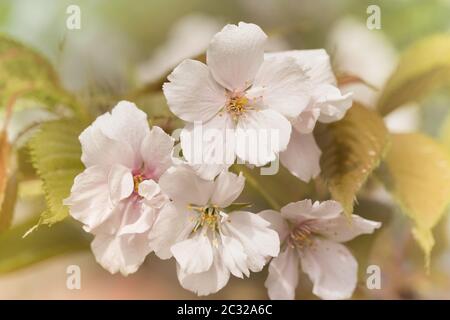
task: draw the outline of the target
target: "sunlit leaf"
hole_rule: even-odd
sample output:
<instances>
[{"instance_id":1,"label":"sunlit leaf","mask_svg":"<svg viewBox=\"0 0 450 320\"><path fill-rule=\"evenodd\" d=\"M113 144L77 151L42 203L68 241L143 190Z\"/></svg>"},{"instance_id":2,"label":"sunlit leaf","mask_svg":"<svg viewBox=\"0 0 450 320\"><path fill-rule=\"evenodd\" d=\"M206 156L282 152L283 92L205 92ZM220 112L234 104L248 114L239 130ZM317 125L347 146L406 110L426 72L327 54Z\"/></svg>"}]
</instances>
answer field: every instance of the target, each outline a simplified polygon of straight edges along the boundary
<instances>
[{"instance_id":1,"label":"sunlit leaf","mask_svg":"<svg viewBox=\"0 0 450 320\"><path fill-rule=\"evenodd\" d=\"M388 146L389 138L389 134L382 120L378 114L360 105L354 104L350 109L344 118L340 121L320 126L316 130L315 135L318 143L322 151L321 161L321 175L327 184L333 198L338 201L343 205L345 213L350 215L353 211L353 206L356 195L363 185L370 174L379 164Z\"/></svg>"},{"instance_id":2,"label":"sunlit leaf","mask_svg":"<svg viewBox=\"0 0 450 320\"><path fill-rule=\"evenodd\" d=\"M68 208L63 205L63 200L69 196L71 187L75 176L82 171L84 167L81 162L81 148L78 137L83 128L81 124L74 120L61 120L57 121L53 121L42 124L38 133L31 139L29 144L33 165L38 173L43 182L47 204L47 210L42 214L40 223L50 225L60 221L68 216Z\"/></svg>"},{"instance_id":3,"label":"sunlit leaf","mask_svg":"<svg viewBox=\"0 0 450 320\"><path fill-rule=\"evenodd\" d=\"M18 193L18 178L16 173L9 175L8 180L6 187L4 191L4 198L2 203L0 207L0 232L4 231L10 227L12 220Z\"/></svg>"},{"instance_id":4,"label":"sunlit leaf","mask_svg":"<svg viewBox=\"0 0 450 320\"><path fill-rule=\"evenodd\" d=\"M405 103L418 100L434 90L445 85L450 85L450 35L436 35L424 39L418 42L407 49L401 57L398 66L386 84L379 99L378 109L383 115L388 113Z\"/></svg>"},{"instance_id":5,"label":"sunlit leaf","mask_svg":"<svg viewBox=\"0 0 450 320\"><path fill-rule=\"evenodd\" d=\"M432 230L444 213L450 201L450 155L442 146L432 139L422 134L415 133L413 134L399 134L393 135L391 148L378 172L381 179L401 208L403 212L411 218L415 225L413 231L414 236L426 254L426 262L429 263L429 256L434 244Z\"/></svg>"},{"instance_id":6,"label":"sunlit leaf","mask_svg":"<svg viewBox=\"0 0 450 320\"><path fill-rule=\"evenodd\" d=\"M39 221L36 217L24 223L14 227L0 234L0 274L10 272L49 258L55 256L87 249L89 246L89 239L87 234L81 231L80 227L69 220L65 221L50 228L46 227L40 228L23 239L24 233Z\"/></svg>"},{"instance_id":7,"label":"sunlit leaf","mask_svg":"<svg viewBox=\"0 0 450 320\"><path fill-rule=\"evenodd\" d=\"M1 209L3 205L5 199L5 195L7 187L9 174L10 150L10 145L8 141L6 131L1 131L0 134L0 230L2 229L1 225L2 225L1 221L9 220L4 217L2 217L2 213Z\"/></svg>"},{"instance_id":8,"label":"sunlit leaf","mask_svg":"<svg viewBox=\"0 0 450 320\"><path fill-rule=\"evenodd\" d=\"M85 110L79 104L73 95L64 90L60 84L57 76L51 65L42 55L14 40L8 38L4 36L0 36L0 107L5 106L12 97L15 99L29 99L37 102L43 106L53 110L62 105L70 108L78 116L82 118L87 117Z\"/></svg>"}]
</instances>

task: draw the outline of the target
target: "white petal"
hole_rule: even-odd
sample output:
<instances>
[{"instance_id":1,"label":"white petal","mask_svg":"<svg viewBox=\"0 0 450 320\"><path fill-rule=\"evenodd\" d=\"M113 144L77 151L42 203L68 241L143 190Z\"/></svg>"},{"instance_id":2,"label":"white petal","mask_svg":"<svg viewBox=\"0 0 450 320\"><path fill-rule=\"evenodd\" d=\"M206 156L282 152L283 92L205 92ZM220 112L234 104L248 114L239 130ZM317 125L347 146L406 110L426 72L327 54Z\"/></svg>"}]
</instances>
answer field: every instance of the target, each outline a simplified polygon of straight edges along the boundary
<instances>
[{"instance_id":1,"label":"white petal","mask_svg":"<svg viewBox=\"0 0 450 320\"><path fill-rule=\"evenodd\" d=\"M111 125L111 115L107 113L100 116L87 128L80 134L79 139L81 144L82 150L81 160L86 167L97 165L104 166L108 166L116 164L121 164L132 169L135 165L135 156L131 146L121 141L116 140L108 136L102 129L103 128Z\"/></svg>"},{"instance_id":2,"label":"white petal","mask_svg":"<svg viewBox=\"0 0 450 320\"><path fill-rule=\"evenodd\" d=\"M193 237L177 243L172 246L171 250L174 257L177 261L183 271L189 274L205 272L210 269L213 261L213 251L211 242L207 236L199 233Z\"/></svg>"},{"instance_id":3,"label":"white petal","mask_svg":"<svg viewBox=\"0 0 450 320\"><path fill-rule=\"evenodd\" d=\"M93 166L88 168L80 174L76 176L71 191L70 197L64 200L64 204L69 206L70 215L77 220L83 223L87 231L88 231L100 225L112 214L114 207L110 199L110 195L108 181L109 167Z\"/></svg>"},{"instance_id":4,"label":"white petal","mask_svg":"<svg viewBox=\"0 0 450 320\"><path fill-rule=\"evenodd\" d=\"M313 134L303 134L299 133L293 129L289 143L285 151L280 153L280 158L281 162L290 172L292 174L303 181L308 182L313 178L317 177L320 173L320 161L321 151L317 145Z\"/></svg>"},{"instance_id":5,"label":"white petal","mask_svg":"<svg viewBox=\"0 0 450 320\"><path fill-rule=\"evenodd\" d=\"M343 118L346 112L352 105L352 94L348 93L344 95L342 95L339 89L331 85L321 85L314 90L313 97L315 107L320 109L320 115L318 120L321 122L326 123L337 121Z\"/></svg>"},{"instance_id":6,"label":"white petal","mask_svg":"<svg viewBox=\"0 0 450 320\"><path fill-rule=\"evenodd\" d=\"M134 234L138 234L142 233L147 232L151 229L157 217L158 209L147 205L145 201L131 200L127 201L123 207L121 216L120 227L117 231L117 235Z\"/></svg>"},{"instance_id":7,"label":"white petal","mask_svg":"<svg viewBox=\"0 0 450 320\"><path fill-rule=\"evenodd\" d=\"M350 240L362 234L368 234L373 233L375 229L381 228L381 223L379 222L368 220L356 215L352 215L351 219L342 214L336 218L328 219L322 219L314 222L312 226L315 232L320 234L324 236L330 240L337 242L345 242Z\"/></svg>"},{"instance_id":8,"label":"white petal","mask_svg":"<svg viewBox=\"0 0 450 320\"><path fill-rule=\"evenodd\" d=\"M117 205L118 202L130 196L133 191L134 187L133 177L130 169L125 167L121 165L112 166L108 175L108 183L110 196L111 202L112 200L113 205Z\"/></svg>"},{"instance_id":9,"label":"white petal","mask_svg":"<svg viewBox=\"0 0 450 320\"><path fill-rule=\"evenodd\" d=\"M174 244L187 238L187 237L193 229L195 222L191 212L187 211L178 210L173 204L169 203L162 208L157 217L150 232L149 237L150 246L158 257L162 259L169 259L172 255L171 248Z\"/></svg>"},{"instance_id":10,"label":"white petal","mask_svg":"<svg viewBox=\"0 0 450 320\"><path fill-rule=\"evenodd\" d=\"M297 131L300 133L305 134L312 133L313 130L320 115L320 109L317 107L308 107L307 109L302 112L301 113L298 117L293 120L292 121L292 125L295 129ZM312 104L314 103L310 103L310 105Z\"/></svg>"},{"instance_id":11,"label":"white petal","mask_svg":"<svg viewBox=\"0 0 450 320\"><path fill-rule=\"evenodd\" d=\"M171 168L161 176L159 183L161 190L174 201L181 204L202 206L207 204L214 189L214 182L202 179L196 175L192 169L184 166L175 167Z\"/></svg>"},{"instance_id":12,"label":"white petal","mask_svg":"<svg viewBox=\"0 0 450 320\"><path fill-rule=\"evenodd\" d=\"M151 178L157 180L172 164L172 156L174 139L167 134L159 127L153 126L148 135L143 140L140 151L145 165L144 172L147 178Z\"/></svg>"},{"instance_id":13,"label":"white petal","mask_svg":"<svg viewBox=\"0 0 450 320\"><path fill-rule=\"evenodd\" d=\"M180 139L183 155L189 164L195 168L198 173L201 173L202 178L210 180L214 179L219 173L233 164L235 160L235 138L234 123L228 113L221 112L209 121L202 123L187 124L181 133Z\"/></svg>"},{"instance_id":14,"label":"white petal","mask_svg":"<svg viewBox=\"0 0 450 320\"><path fill-rule=\"evenodd\" d=\"M313 293L323 299L346 299L351 297L356 286L357 280L357 270L358 266L356 260L348 249L341 244L327 240L323 240L315 238L311 246L302 248L300 251L301 263L303 271L308 274L313 284Z\"/></svg>"},{"instance_id":15,"label":"white petal","mask_svg":"<svg viewBox=\"0 0 450 320\"><path fill-rule=\"evenodd\" d=\"M221 235L222 244L220 248L221 248L221 257L225 265L230 271L234 276L242 278L244 273L248 277L250 272L247 266L247 256L241 243L237 240L231 237Z\"/></svg>"},{"instance_id":16,"label":"white petal","mask_svg":"<svg viewBox=\"0 0 450 320\"><path fill-rule=\"evenodd\" d=\"M159 194L161 190L158 184L153 180L144 180L144 181L140 183L138 187L138 191L139 195L147 199L148 200L150 200L158 194Z\"/></svg>"},{"instance_id":17,"label":"white petal","mask_svg":"<svg viewBox=\"0 0 450 320\"><path fill-rule=\"evenodd\" d=\"M240 22L237 26L229 24L213 37L207 51L207 63L216 81L226 88L231 91L241 91L247 88L252 82L264 58L264 47L267 36L258 25Z\"/></svg>"},{"instance_id":18,"label":"white petal","mask_svg":"<svg viewBox=\"0 0 450 320\"><path fill-rule=\"evenodd\" d=\"M280 241L277 232L269 228L270 223L257 215L249 212L244 212L243 211L230 213L228 219L222 226L224 230L224 234L235 238L241 242L247 255L247 261L248 267L251 271L256 272L261 271L264 266L270 257L278 256L279 251Z\"/></svg>"},{"instance_id":19,"label":"white petal","mask_svg":"<svg viewBox=\"0 0 450 320\"><path fill-rule=\"evenodd\" d=\"M336 85L336 80L331 67L330 59L327 53L324 49L315 49L313 50L295 50L272 53L269 53L265 55L268 58L282 58L291 57L295 59L298 64L307 70L307 73L313 85L323 84L324 83Z\"/></svg>"},{"instance_id":20,"label":"white petal","mask_svg":"<svg viewBox=\"0 0 450 320\"><path fill-rule=\"evenodd\" d=\"M269 273L264 285L268 290L269 297L273 300L291 300L295 299L295 292L298 282L299 264L297 252L292 248L288 246L288 247L270 262L268 271Z\"/></svg>"},{"instance_id":21,"label":"white petal","mask_svg":"<svg viewBox=\"0 0 450 320\"><path fill-rule=\"evenodd\" d=\"M236 130L236 155L241 159L258 166L264 165L276 159L279 152L286 149L291 133L291 125L287 119L279 113L273 110L265 109L267 110L250 111L240 118Z\"/></svg>"},{"instance_id":22,"label":"white petal","mask_svg":"<svg viewBox=\"0 0 450 320\"><path fill-rule=\"evenodd\" d=\"M338 202L331 200L320 202L317 201L313 203L309 198L304 200L290 203L282 208L280 212L283 217L290 220L295 223L298 223L306 220L317 219L328 219L337 217L343 212L342 206Z\"/></svg>"},{"instance_id":23,"label":"white petal","mask_svg":"<svg viewBox=\"0 0 450 320\"><path fill-rule=\"evenodd\" d=\"M200 296L207 295L218 292L221 289L226 285L229 279L230 273L221 260L216 256L212 265L210 269L202 273L188 274L181 268L177 264L177 275L180 283L182 287L195 293Z\"/></svg>"},{"instance_id":24,"label":"white petal","mask_svg":"<svg viewBox=\"0 0 450 320\"><path fill-rule=\"evenodd\" d=\"M274 230L278 233L280 240L281 243L285 240L289 233L289 226L287 222L279 212L272 210L265 210L260 212L259 211L258 215L270 223L270 228Z\"/></svg>"},{"instance_id":25,"label":"white petal","mask_svg":"<svg viewBox=\"0 0 450 320\"><path fill-rule=\"evenodd\" d=\"M211 198L211 203L217 205L218 207L225 208L232 204L239 196L242 192L245 185L245 179L241 172L239 175L233 173L224 171L216 178L214 191Z\"/></svg>"},{"instance_id":26,"label":"white petal","mask_svg":"<svg viewBox=\"0 0 450 320\"><path fill-rule=\"evenodd\" d=\"M256 98L262 96L263 105L268 108L275 110L287 117L293 118L299 115L307 106L310 100L310 93L312 89L305 70L299 65L295 63L295 59L287 57L282 59L273 58L269 58L264 61L255 78L252 89L248 91L247 96L250 98Z\"/></svg>"},{"instance_id":27,"label":"white petal","mask_svg":"<svg viewBox=\"0 0 450 320\"><path fill-rule=\"evenodd\" d=\"M143 262L146 256L150 251L146 235L138 235L114 236L101 234L95 237L91 245L92 250L98 263L104 268L113 274L120 271L124 276L136 272L139 267Z\"/></svg>"},{"instance_id":28,"label":"white petal","mask_svg":"<svg viewBox=\"0 0 450 320\"><path fill-rule=\"evenodd\" d=\"M174 71L167 77L170 82L164 83L163 88L164 93L171 111L180 118L186 121L192 122L197 121L206 121L213 117L226 103L226 96L225 91L212 77L207 66L199 61L189 60L185 60L174 69Z\"/></svg>"}]
</instances>

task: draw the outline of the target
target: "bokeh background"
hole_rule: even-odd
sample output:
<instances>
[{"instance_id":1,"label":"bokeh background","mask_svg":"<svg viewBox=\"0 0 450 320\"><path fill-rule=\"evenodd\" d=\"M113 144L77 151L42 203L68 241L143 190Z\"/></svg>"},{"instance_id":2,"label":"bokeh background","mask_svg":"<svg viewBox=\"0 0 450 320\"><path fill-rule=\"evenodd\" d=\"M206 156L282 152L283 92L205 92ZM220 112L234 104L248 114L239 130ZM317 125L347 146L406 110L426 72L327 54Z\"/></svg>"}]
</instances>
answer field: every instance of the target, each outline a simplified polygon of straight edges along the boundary
<instances>
[{"instance_id":1,"label":"bokeh background","mask_svg":"<svg viewBox=\"0 0 450 320\"><path fill-rule=\"evenodd\" d=\"M368 106L375 105L377 93L395 67L399 53L415 41L430 34L450 32L450 0L399 0L395 1L333 0L235 0L220 1L200 0L151 0L147 1L111 0L79 1L53 0L0 0L0 31L38 50L52 62L59 74L65 87L79 95L95 101L92 106L101 110L111 94L119 95L159 78L183 59L203 53L212 35L227 23L252 22L261 26L270 36L269 50L327 48L337 73L358 75L371 85L352 84L343 89L354 91L356 99ZM174 261L160 261L152 253L137 273L129 276L111 275L98 266L88 247L89 237L83 234L78 224L69 223L40 231L40 238L31 236L20 242L0 245L0 265L18 260L33 261L12 272L8 264L0 274L0 299L174 299L197 298L178 284ZM392 213L397 210L386 194L376 188L362 196L356 210L364 216L385 222L383 228L374 235L358 238L350 244L360 263L360 282L353 298L378 299L450 299L450 225L445 217L435 230L437 245L433 252L431 273L425 273L422 255L411 236L407 218ZM384 120L392 132L422 131L436 137L450 102L448 93L438 92L421 102L426 108L419 108L414 104L401 107ZM267 274L267 269L246 279L232 279L226 288L208 298L221 299L267 299L263 283ZM16 208L13 224L25 232L32 224L29 219L40 212L44 205L38 188L27 188ZM37 119L51 117L43 111L31 111L24 108L14 116L10 136L17 134L24 125ZM370 264L380 265L382 273L382 289L369 291L365 285L365 269ZM82 273L81 290L68 290L66 286L66 268L70 265L79 265ZM366 27L367 7L375 3L381 7L381 30L370 30ZM67 6L76 3L81 9L81 30L66 29ZM313 299L310 282L302 276L296 298Z\"/></svg>"}]
</instances>

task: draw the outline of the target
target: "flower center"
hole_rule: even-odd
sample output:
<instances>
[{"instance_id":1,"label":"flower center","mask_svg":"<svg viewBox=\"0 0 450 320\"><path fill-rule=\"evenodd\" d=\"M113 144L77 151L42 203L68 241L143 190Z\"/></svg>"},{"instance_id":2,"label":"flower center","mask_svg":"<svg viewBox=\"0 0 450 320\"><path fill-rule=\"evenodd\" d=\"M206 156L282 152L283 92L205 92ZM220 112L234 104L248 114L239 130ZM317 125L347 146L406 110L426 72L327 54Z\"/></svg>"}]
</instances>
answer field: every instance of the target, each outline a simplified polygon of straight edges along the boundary
<instances>
[{"instance_id":1,"label":"flower center","mask_svg":"<svg viewBox=\"0 0 450 320\"><path fill-rule=\"evenodd\" d=\"M226 108L226 110L232 117L235 120L245 113L249 108L249 99L244 95L237 95L235 96L231 96L228 101Z\"/></svg>"},{"instance_id":2,"label":"flower center","mask_svg":"<svg viewBox=\"0 0 450 320\"><path fill-rule=\"evenodd\" d=\"M134 192L137 194L139 191L139 186L141 182L145 180L145 179L142 174L136 174L134 175L133 176L134 188Z\"/></svg>"},{"instance_id":3,"label":"flower center","mask_svg":"<svg viewBox=\"0 0 450 320\"><path fill-rule=\"evenodd\" d=\"M289 244L293 247L298 247L300 248L311 245L312 242L311 237L313 233L312 229L305 223L303 223L298 226L295 227L291 232L289 238Z\"/></svg>"},{"instance_id":4,"label":"flower center","mask_svg":"<svg viewBox=\"0 0 450 320\"><path fill-rule=\"evenodd\" d=\"M209 205L211 206L202 207L190 206L190 208L196 211L200 214L192 231L195 232L199 229L201 229L206 226L206 228L215 231L219 232L220 214L220 209L214 205Z\"/></svg>"}]
</instances>

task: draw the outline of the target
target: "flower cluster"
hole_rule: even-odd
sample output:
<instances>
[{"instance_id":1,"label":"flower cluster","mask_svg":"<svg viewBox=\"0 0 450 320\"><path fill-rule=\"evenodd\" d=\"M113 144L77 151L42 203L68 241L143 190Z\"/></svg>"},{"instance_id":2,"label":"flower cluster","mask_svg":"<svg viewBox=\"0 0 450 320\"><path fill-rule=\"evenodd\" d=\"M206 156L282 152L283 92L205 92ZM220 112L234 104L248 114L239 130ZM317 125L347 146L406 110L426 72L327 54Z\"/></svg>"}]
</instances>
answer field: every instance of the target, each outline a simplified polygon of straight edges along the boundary
<instances>
[{"instance_id":1,"label":"flower cluster","mask_svg":"<svg viewBox=\"0 0 450 320\"><path fill-rule=\"evenodd\" d=\"M170 110L186 123L180 137L184 160L174 157L174 140L159 127L149 127L146 114L130 102L122 101L112 111L97 118L80 136L82 159L86 169L75 178L70 197L65 200L72 217L80 221L86 231L93 234L92 250L98 262L111 273L120 272L125 275L136 271L152 250L161 259L175 258L179 282L183 287L200 295L215 293L226 285L231 274L241 278L260 271L270 262L266 286L271 299L294 299L298 279L299 264L312 281L314 294L325 299L350 298L356 285L357 263L347 248L341 244L361 234L372 233L380 224L357 216L345 217L340 204L334 201L316 202L305 200L288 204L279 211L266 210L257 214L244 210L233 210L233 204L245 188L245 176L228 172L229 167L237 160L260 167L278 158L293 175L306 182L320 174L319 160L321 152L311 134L317 121L325 123L340 120L351 106L351 96L341 94L331 69L329 58L324 50L313 50L264 53L265 34L258 26L241 22L237 25L227 25L213 37L207 50L207 64L193 60L182 61L169 76L163 88Z\"/></svg>"}]
</instances>

